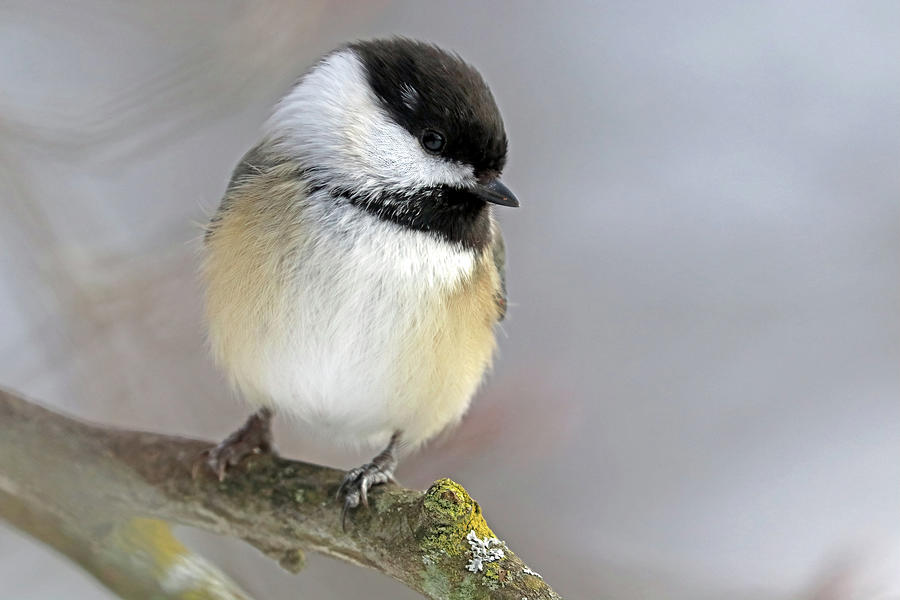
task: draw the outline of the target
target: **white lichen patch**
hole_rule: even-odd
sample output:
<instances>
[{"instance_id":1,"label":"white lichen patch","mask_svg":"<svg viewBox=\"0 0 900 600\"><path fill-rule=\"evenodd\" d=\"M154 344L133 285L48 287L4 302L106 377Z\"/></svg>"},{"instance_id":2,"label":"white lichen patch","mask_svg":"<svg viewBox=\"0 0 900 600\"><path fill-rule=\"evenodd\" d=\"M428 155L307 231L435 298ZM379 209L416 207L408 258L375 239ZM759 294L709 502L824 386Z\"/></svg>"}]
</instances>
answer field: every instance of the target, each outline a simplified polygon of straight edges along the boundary
<instances>
[{"instance_id":1,"label":"white lichen patch","mask_svg":"<svg viewBox=\"0 0 900 600\"><path fill-rule=\"evenodd\" d=\"M531 575L540 578L538 579L543 579L543 577L538 573L532 570L528 567L527 566L523 568L522 572L525 574Z\"/></svg>"},{"instance_id":2,"label":"white lichen patch","mask_svg":"<svg viewBox=\"0 0 900 600\"><path fill-rule=\"evenodd\" d=\"M466 539L470 546L472 557L466 567L469 571L474 573L482 571L485 564L497 561L504 558L505 554L503 548L504 542L494 537L479 538L473 529L467 534Z\"/></svg>"},{"instance_id":3,"label":"white lichen patch","mask_svg":"<svg viewBox=\"0 0 900 600\"><path fill-rule=\"evenodd\" d=\"M422 562L427 566L432 565L436 562L435 561L430 555L423 555L422 558Z\"/></svg>"}]
</instances>

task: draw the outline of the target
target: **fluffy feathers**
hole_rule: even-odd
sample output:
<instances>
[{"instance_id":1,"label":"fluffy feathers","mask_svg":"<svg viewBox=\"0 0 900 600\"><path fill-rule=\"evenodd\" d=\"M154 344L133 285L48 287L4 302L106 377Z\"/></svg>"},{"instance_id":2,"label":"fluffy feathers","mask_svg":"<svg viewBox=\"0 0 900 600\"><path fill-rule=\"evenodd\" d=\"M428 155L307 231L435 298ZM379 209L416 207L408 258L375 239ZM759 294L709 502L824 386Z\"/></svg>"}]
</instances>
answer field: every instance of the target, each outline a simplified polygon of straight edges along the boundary
<instances>
[{"instance_id":1,"label":"fluffy feathers","mask_svg":"<svg viewBox=\"0 0 900 600\"><path fill-rule=\"evenodd\" d=\"M309 425L309 430L343 443L382 445L398 430L405 445L414 447L461 418L490 363L494 347L493 327L505 310L502 239L487 205L470 201L472 213L463 219L457 197L480 183L479 165L503 166L506 140L493 99L477 72L448 54L441 60L458 61L481 111L494 111L465 147L482 135L493 136L480 151L480 163L426 153L408 124L384 107L384 94L373 90L372 58L356 44L332 53L311 70L278 105L264 128L264 140L239 163L220 208L207 231L205 264L209 340L216 360L248 402L294 416ZM396 89L405 111L425 110L421 76ZM474 232L466 238L454 239L452 226ZM430 224L440 219L454 222L438 232ZM469 118L470 113L456 110L456 117Z\"/></svg>"}]
</instances>

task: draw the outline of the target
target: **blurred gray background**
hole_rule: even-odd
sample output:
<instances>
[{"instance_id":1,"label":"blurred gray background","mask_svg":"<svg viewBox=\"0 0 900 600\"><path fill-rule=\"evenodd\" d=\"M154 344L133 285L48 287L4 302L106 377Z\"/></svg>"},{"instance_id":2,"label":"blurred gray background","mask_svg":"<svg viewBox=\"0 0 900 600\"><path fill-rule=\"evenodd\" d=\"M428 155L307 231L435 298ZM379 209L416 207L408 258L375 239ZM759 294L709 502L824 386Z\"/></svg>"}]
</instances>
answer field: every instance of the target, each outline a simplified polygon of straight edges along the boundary
<instances>
[{"instance_id":1,"label":"blurred gray background","mask_svg":"<svg viewBox=\"0 0 900 600\"><path fill-rule=\"evenodd\" d=\"M253 141L272 104L319 55L346 40L397 33L430 40L458 51L483 71L501 105L512 145L505 179L522 201L522 209L500 213L509 248L511 313L504 325L498 362L464 424L400 467L399 480L423 488L440 475L456 478L481 502L494 529L567 598L900 598L900 36L898 2L453 2L152 2L0 0L0 383L85 418L120 425L220 439L247 413L211 365L205 350L196 270L200 226L216 206L233 166ZM258 598L412 598L416 595L378 574L317 557L295 577L240 542L183 531L191 546L208 555ZM63 559L15 531L0 526L0 599L109 598L109 594ZM347 467L368 458L313 446L282 426L276 433L284 454Z\"/></svg>"}]
</instances>

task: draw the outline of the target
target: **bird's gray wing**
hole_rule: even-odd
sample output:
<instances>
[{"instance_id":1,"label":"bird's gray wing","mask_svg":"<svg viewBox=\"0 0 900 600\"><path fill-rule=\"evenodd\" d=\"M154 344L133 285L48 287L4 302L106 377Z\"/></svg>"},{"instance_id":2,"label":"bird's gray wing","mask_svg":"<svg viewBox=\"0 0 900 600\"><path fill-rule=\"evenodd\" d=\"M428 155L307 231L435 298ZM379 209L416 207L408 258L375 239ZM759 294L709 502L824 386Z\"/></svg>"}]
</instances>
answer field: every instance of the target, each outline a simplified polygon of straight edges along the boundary
<instances>
[{"instance_id":1,"label":"bird's gray wing","mask_svg":"<svg viewBox=\"0 0 900 600\"><path fill-rule=\"evenodd\" d=\"M499 312L499 321L504 321L507 310L506 264L506 255L504 238L499 227L495 225L494 227L492 245L493 260L500 280L500 286L495 296Z\"/></svg>"},{"instance_id":2,"label":"bird's gray wing","mask_svg":"<svg viewBox=\"0 0 900 600\"><path fill-rule=\"evenodd\" d=\"M271 158L261 150L262 144L259 144L247 152L233 170L232 175L223 198L215 214L211 218L207 225L204 237L204 242L208 242L218 226L223 214L228 211L232 200L231 193L235 187L250 177L262 172L266 167L270 166Z\"/></svg>"}]
</instances>

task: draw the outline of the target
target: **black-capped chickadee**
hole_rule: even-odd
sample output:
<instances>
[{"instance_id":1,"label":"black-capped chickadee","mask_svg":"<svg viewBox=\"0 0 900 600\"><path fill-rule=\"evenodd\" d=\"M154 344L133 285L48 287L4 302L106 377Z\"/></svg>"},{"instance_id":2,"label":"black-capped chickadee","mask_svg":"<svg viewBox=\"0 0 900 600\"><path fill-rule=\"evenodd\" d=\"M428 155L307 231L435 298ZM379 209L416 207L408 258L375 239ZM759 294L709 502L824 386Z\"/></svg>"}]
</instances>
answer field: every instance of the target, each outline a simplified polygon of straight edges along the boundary
<instances>
[{"instance_id":1,"label":"black-capped chickadee","mask_svg":"<svg viewBox=\"0 0 900 600\"><path fill-rule=\"evenodd\" d=\"M387 447L370 462L347 473L340 490L346 510L366 503L369 487L391 480L399 448L413 449L462 417L491 362L495 346L494 327L505 315L504 244L490 205L519 206L515 196L498 180L507 156L507 138L495 100L479 73L457 56L426 43L398 38L349 44L323 57L280 101L264 127L262 140L242 158L205 236L208 334L214 356L244 398L258 410L244 426L206 454L206 461L219 477L250 452L271 450L270 423L274 410L294 417L337 442Z\"/></svg>"}]
</instances>

